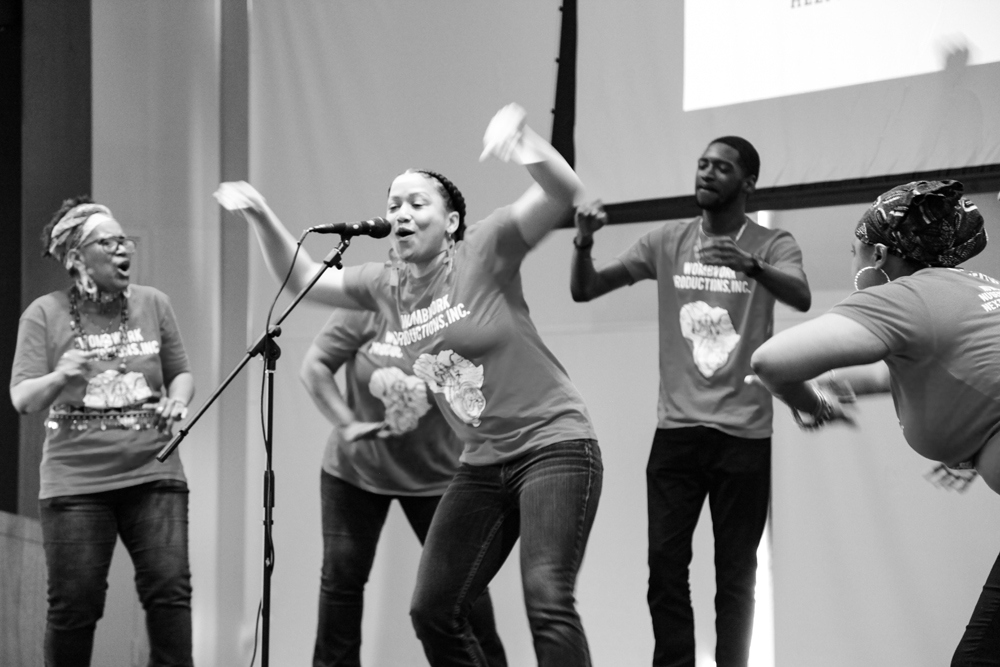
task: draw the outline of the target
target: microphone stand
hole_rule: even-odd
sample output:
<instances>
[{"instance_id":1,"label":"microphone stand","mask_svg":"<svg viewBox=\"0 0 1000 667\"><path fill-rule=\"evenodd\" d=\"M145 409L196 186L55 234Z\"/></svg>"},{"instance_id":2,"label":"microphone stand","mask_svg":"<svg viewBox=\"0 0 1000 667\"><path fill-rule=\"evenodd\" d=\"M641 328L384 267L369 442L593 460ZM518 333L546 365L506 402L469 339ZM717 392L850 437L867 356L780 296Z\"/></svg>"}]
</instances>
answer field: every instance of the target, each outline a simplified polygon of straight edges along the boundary
<instances>
[{"instance_id":1,"label":"microphone stand","mask_svg":"<svg viewBox=\"0 0 1000 667\"><path fill-rule=\"evenodd\" d=\"M281 333L280 326L330 266L342 269L341 260L343 253L350 245L350 236L345 234L340 237L340 243L322 262L322 266L275 322L247 351L245 356L188 422L156 456L157 461L163 462L168 458L202 416L254 356L261 354L265 365L266 391L267 396L266 431L264 440L265 462L263 497L264 508L263 529L263 582L261 612L262 623L261 642L261 666L269 666L270 607L271 579L274 563L274 554L272 537L275 479L272 464L272 453L274 374L281 351L275 340Z\"/></svg>"}]
</instances>

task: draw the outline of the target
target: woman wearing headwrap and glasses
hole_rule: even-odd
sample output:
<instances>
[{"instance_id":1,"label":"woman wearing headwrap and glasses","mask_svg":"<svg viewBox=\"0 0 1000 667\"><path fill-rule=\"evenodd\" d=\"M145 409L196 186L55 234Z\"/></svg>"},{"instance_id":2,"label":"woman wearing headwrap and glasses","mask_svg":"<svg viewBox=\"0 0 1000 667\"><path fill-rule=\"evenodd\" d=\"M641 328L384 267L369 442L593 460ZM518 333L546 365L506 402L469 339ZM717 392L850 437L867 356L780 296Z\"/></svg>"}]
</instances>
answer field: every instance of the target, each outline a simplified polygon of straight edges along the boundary
<instances>
[{"instance_id":1,"label":"woman wearing headwrap and glasses","mask_svg":"<svg viewBox=\"0 0 1000 667\"><path fill-rule=\"evenodd\" d=\"M40 474L40 514L48 575L48 608L44 650L46 665L90 665L95 627L103 611L108 572L116 541L120 535L135 564L137 590L146 613L151 665L191 665L191 593L187 540L187 485L178 456L160 464L154 455L170 438L171 425L184 417L195 387L186 354L168 297L154 288L130 284L131 259L136 246L106 208L85 197L66 201L43 232L44 256L51 256L65 267L74 285L36 299L21 316L10 388L12 402L20 414L48 409Z\"/></svg>"},{"instance_id":2,"label":"woman wearing headwrap and glasses","mask_svg":"<svg viewBox=\"0 0 1000 667\"><path fill-rule=\"evenodd\" d=\"M993 491L1000 493L1000 280L955 267L980 252L987 243L982 217L973 203L962 197L962 183L916 181L893 189L881 195L857 224L852 250L856 292L822 316L778 334L758 349L751 360L755 373L773 394L790 406L800 424L812 429L834 420L850 420L842 405L856 395L890 391L906 441L916 452L949 468L975 469ZM1000 665L1000 561L998 557L952 661L952 665Z\"/></svg>"}]
</instances>

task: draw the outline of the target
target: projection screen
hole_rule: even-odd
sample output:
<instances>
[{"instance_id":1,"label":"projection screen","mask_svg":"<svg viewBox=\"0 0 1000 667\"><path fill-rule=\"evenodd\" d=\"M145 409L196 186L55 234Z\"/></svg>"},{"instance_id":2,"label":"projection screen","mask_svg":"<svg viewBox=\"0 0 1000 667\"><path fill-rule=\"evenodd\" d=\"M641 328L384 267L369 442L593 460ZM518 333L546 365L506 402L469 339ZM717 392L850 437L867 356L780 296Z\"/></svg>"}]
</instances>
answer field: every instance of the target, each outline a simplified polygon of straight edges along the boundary
<instances>
[{"instance_id":1,"label":"projection screen","mask_svg":"<svg viewBox=\"0 0 1000 667\"><path fill-rule=\"evenodd\" d=\"M1000 21L1000 3L983 0L696 0L671 2L581 0L576 127L577 168L589 186L608 202L690 195L696 158L712 138L727 134L742 134L756 145L763 159L759 187L769 188L1000 164L1000 42L994 36Z\"/></svg>"}]
</instances>

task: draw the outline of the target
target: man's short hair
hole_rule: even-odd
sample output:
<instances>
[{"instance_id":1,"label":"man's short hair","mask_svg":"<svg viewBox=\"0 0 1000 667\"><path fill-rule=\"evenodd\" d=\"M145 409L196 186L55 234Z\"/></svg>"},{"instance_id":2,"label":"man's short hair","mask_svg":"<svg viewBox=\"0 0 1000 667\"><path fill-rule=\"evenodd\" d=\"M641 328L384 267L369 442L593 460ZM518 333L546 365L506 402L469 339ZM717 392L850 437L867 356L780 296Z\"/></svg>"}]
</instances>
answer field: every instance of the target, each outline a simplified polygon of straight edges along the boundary
<instances>
[{"instance_id":1,"label":"man's short hair","mask_svg":"<svg viewBox=\"0 0 1000 667\"><path fill-rule=\"evenodd\" d=\"M740 160L740 164L746 176L750 176L759 177L760 161L759 154L751 143L742 137L736 136L723 136L712 141L709 145L717 143L722 143L736 150L739 155Z\"/></svg>"}]
</instances>

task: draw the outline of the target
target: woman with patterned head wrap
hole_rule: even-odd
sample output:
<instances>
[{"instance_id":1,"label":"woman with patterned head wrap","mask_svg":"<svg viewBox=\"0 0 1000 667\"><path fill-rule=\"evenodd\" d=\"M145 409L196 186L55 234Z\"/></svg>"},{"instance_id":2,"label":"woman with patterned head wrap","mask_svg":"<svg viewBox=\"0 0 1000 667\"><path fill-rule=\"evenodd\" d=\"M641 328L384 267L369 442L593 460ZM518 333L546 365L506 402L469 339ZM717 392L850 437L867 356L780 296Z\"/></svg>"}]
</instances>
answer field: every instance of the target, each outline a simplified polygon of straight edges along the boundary
<instances>
[{"instance_id":1,"label":"woman with patterned head wrap","mask_svg":"<svg viewBox=\"0 0 1000 667\"><path fill-rule=\"evenodd\" d=\"M815 429L832 420L850 420L843 407L856 395L890 391L906 442L918 453L942 464L941 470L976 471L992 489L1000 494L1000 280L956 267L980 252L987 242L983 219L974 204L962 197L963 185L955 181L918 181L902 185L879 196L857 225L852 249L854 281L857 290L828 313L779 334L760 347L751 359L754 371L771 392L791 407L799 424ZM1000 665L1000 561L998 557L951 665Z\"/></svg>"},{"instance_id":2,"label":"woman with patterned head wrap","mask_svg":"<svg viewBox=\"0 0 1000 667\"><path fill-rule=\"evenodd\" d=\"M108 209L85 197L66 201L43 232L43 256L51 256L64 266L74 284L36 299L21 316L10 387L13 405L21 414L48 410L40 474L40 514L48 575L48 608L44 650L46 665L89 665L96 625L102 614L110 562L119 535L133 558L138 593L146 613L151 665L191 665L191 591L187 541L187 486L179 458L156 462L155 453L170 440L172 424L183 418L194 390L192 374L170 303L162 291L129 283L135 245Z\"/></svg>"}]
</instances>

